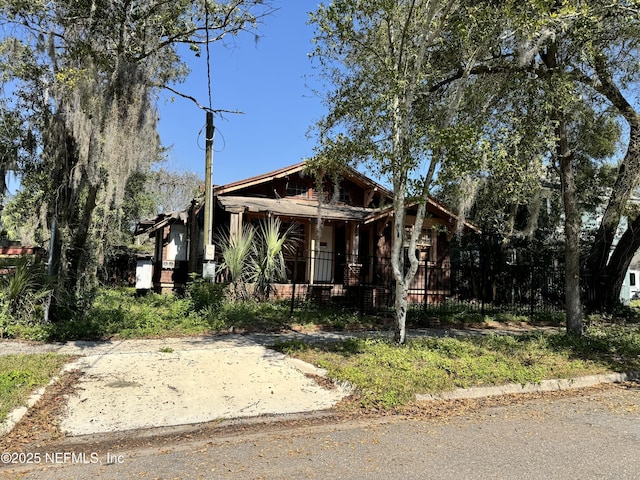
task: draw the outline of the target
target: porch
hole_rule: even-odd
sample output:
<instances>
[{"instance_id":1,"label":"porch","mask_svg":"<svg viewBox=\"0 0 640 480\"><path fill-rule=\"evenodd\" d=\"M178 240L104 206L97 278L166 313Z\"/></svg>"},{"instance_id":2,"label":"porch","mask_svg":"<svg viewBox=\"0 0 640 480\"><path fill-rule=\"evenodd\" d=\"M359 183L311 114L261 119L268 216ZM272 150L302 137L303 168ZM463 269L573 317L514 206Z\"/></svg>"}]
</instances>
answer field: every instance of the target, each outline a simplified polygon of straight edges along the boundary
<instances>
[{"instance_id":1,"label":"porch","mask_svg":"<svg viewBox=\"0 0 640 480\"><path fill-rule=\"evenodd\" d=\"M330 252L323 249L305 252L286 261L290 280L286 283L274 284L275 296L280 299L294 299L319 305L348 306L359 305L365 310L393 307L395 291L390 259L373 255L345 255L341 252ZM452 295L452 285L451 268L448 263L437 264L427 260L421 260L418 269L409 289L409 302L416 304L440 303Z\"/></svg>"},{"instance_id":2,"label":"porch","mask_svg":"<svg viewBox=\"0 0 640 480\"><path fill-rule=\"evenodd\" d=\"M427 311L468 312L473 311L483 315L487 312L519 312L530 314L537 312L555 312L562 308L563 269L536 264L504 265L498 270L488 268L486 264L468 265L463 263L446 261L441 263L422 260L409 289L408 301L411 307ZM373 313L394 308L395 290L389 257L369 256L347 256L345 261L341 262L329 252L310 252L305 256L297 259L298 271L311 272L310 265L313 260L315 269L320 269L327 278L331 277L335 281L319 282L304 281L303 276L291 276L291 281L274 285L274 298L291 302L292 309L307 306L342 308L365 313Z\"/></svg>"}]
</instances>

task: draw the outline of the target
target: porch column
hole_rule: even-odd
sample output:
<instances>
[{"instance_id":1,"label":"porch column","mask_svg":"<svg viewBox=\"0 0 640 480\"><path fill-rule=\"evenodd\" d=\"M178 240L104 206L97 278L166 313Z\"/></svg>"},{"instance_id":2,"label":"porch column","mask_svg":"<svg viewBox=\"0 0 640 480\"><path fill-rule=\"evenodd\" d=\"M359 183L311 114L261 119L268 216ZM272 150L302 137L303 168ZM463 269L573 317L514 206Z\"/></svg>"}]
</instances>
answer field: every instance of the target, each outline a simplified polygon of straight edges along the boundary
<instances>
[{"instance_id":1,"label":"porch column","mask_svg":"<svg viewBox=\"0 0 640 480\"><path fill-rule=\"evenodd\" d=\"M359 251L360 238L359 235L359 224L349 223L347 226L347 239L348 237L347 246L347 253L349 262L353 263L357 262Z\"/></svg>"},{"instance_id":2,"label":"porch column","mask_svg":"<svg viewBox=\"0 0 640 480\"><path fill-rule=\"evenodd\" d=\"M309 272L309 284L314 284L315 270L315 258L317 254L318 241L316 240L315 235L310 239Z\"/></svg>"},{"instance_id":3,"label":"porch column","mask_svg":"<svg viewBox=\"0 0 640 480\"><path fill-rule=\"evenodd\" d=\"M231 213L230 218L230 239L235 239L239 237L242 231L243 213L239 212L237 213Z\"/></svg>"}]
</instances>

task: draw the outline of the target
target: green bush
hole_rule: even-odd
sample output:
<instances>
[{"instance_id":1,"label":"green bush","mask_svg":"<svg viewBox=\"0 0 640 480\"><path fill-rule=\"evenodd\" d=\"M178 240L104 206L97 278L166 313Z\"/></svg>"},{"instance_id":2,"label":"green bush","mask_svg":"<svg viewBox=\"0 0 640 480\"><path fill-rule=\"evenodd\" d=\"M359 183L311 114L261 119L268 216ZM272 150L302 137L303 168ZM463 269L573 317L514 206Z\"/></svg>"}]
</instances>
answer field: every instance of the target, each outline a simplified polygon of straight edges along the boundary
<instances>
[{"instance_id":1,"label":"green bush","mask_svg":"<svg viewBox=\"0 0 640 480\"><path fill-rule=\"evenodd\" d=\"M194 278L193 280L187 289L187 296L191 299L194 308L198 311L211 307L216 308L220 306L225 299L226 284L214 283L204 280L201 278Z\"/></svg>"},{"instance_id":2,"label":"green bush","mask_svg":"<svg viewBox=\"0 0 640 480\"><path fill-rule=\"evenodd\" d=\"M0 324L0 337L13 338L34 341L47 341L54 337L55 329L56 331L55 325L49 324L35 324L29 325L17 323L11 323L3 327Z\"/></svg>"},{"instance_id":3,"label":"green bush","mask_svg":"<svg viewBox=\"0 0 640 480\"><path fill-rule=\"evenodd\" d=\"M100 289L91 307L87 311L77 313L70 318L56 325L56 337L63 340L74 339L98 339L118 336L126 338L148 336L162 336L172 334L194 333L194 329L201 329L199 316L189 298L151 293L139 297L133 288L122 288L108 289Z\"/></svg>"},{"instance_id":4,"label":"green bush","mask_svg":"<svg viewBox=\"0 0 640 480\"><path fill-rule=\"evenodd\" d=\"M42 265L34 264L26 259L20 259L9 274L3 276L0 280L0 337L19 337L33 340L37 340L46 337L48 329L47 325L48 321L47 313L53 291L46 276Z\"/></svg>"},{"instance_id":5,"label":"green bush","mask_svg":"<svg viewBox=\"0 0 640 480\"><path fill-rule=\"evenodd\" d=\"M219 331L226 330L229 326L224 319L220 314L220 307L211 305L204 308L197 313L199 313L198 324L205 330Z\"/></svg>"}]
</instances>

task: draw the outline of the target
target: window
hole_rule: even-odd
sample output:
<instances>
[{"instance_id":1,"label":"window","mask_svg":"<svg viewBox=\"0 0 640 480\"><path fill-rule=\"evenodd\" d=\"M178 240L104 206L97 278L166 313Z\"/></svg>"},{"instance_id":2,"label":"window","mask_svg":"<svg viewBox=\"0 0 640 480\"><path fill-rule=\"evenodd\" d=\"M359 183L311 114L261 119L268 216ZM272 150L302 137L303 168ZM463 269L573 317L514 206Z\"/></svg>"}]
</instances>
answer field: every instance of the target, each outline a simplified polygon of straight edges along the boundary
<instances>
[{"instance_id":1,"label":"window","mask_svg":"<svg viewBox=\"0 0 640 480\"><path fill-rule=\"evenodd\" d=\"M183 225L175 224L170 226L169 242L167 249L166 260L171 261L183 261L187 260L186 249L186 227Z\"/></svg>"},{"instance_id":2,"label":"window","mask_svg":"<svg viewBox=\"0 0 640 480\"><path fill-rule=\"evenodd\" d=\"M351 203L351 197L350 190L344 186L341 185L339 189L339 202L349 204Z\"/></svg>"},{"instance_id":3,"label":"window","mask_svg":"<svg viewBox=\"0 0 640 480\"><path fill-rule=\"evenodd\" d=\"M629 278L630 282L630 286L635 286L636 284L636 274L634 273L630 273Z\"/></svg>"},{"instance_id":4,"label":"window","mask_svg":"<svg viewBox=\"0 0 640 480\"><path fill-rule=\"evenodd\" d=\"M422 247L426 248L432 245L432 230L429 228L423 228L420 234L416 240L416 244L418 247ZM410 238L412 234L414 229L414 225L406 225L405 228L404 245L406 248L409 244Z\"/></svg>"},{"instance_id":5,"label":"window","mask_svg":"<svg viewBox=\"0 0 640 480\"><path fill-rule=\"evenodd\" d=\"M294 197L301 197L308 198L308 193L309 188L306 183L296 182L288 182L286 186L286 195Z\"/></svg>"},{"instance_id":6,"label":"window","mask_svg":"<svg viewBox=\"0 0 640 480\"><path fill-rule=\"evenodd\" d=\"M419 237L417 240L417 245L422 248L428 248L432 243L432 230L428 228L423 228Z\"/></svg>"}]
</instances>

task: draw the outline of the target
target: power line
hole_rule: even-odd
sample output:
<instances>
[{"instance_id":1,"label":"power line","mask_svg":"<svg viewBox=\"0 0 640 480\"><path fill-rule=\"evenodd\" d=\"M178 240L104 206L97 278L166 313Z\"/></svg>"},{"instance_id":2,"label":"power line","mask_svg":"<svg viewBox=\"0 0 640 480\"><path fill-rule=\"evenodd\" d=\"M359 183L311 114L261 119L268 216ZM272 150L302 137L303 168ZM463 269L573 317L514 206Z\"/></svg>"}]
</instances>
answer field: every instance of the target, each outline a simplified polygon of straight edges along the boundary
<instances>
[{"instance_id":1,"label":"power line","mask_svg":"<svg viewBox=\"0 0 640 480\"><path fill-rule=\"evenodd\" d=\"M206 51L207 73L208 100L209 102L209 110L212 111L212 104L211 81L211 69L210 48L209 44L210 40L209 35L209 17L208 0L204 0L205 6L205 28L206 40L205 45Z\"/></svg>"}]
</instances>

